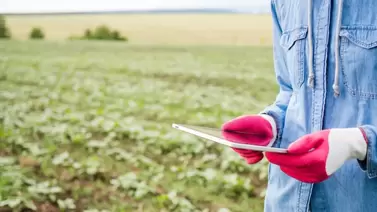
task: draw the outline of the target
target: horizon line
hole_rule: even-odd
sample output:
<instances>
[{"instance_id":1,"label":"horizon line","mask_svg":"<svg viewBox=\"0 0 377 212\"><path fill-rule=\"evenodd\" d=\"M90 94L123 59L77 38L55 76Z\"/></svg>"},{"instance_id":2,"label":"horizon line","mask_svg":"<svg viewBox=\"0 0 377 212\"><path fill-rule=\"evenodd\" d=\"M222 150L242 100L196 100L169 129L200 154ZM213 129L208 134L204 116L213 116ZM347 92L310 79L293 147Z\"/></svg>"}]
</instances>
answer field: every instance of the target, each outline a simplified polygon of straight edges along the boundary
<instances>
[{"instance_id":1,"label":"horizon line","mask_svg":"<svg viewBox=\"0 0 377 212\"><path fill-rule=\"evenodd\" d=\"M189 8L187 9L148 9L126 10L100 10L84 11L86 10L78 11L63 11L41 12L12 12L8 13L0 12L0 15L5 15L9 16L14 15L72 15L101 14L149 14L147 13L154 14L181 13L194 13L199 14L197 13L218 14L225 14L223 13L232 14L269 14L265 9L249 9L245 10L239 9L212 8Z\"/></svg>"}]
</instances>

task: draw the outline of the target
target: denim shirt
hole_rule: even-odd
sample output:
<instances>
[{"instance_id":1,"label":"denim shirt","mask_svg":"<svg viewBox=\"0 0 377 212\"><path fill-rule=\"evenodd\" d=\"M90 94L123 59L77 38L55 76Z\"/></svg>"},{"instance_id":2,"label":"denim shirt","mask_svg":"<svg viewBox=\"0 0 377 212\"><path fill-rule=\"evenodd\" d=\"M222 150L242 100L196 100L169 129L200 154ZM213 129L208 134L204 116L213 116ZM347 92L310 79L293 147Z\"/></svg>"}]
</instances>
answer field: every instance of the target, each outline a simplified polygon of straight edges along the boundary
<instances>
[{"instance_id":1,"label":"denim shirt","mask_svg":"<svg viewBox=\"0 0 377 212\"><path fill-rule=\"evenodd\" d=\"M365 161L349 160L331 177L322 183L310 184L300 182L284 174L277 165L270 164L269 168L268 183L265 204L265 212L327 212L377 212L377 0L271 0L273 27L274 64L276 75L280 90L274 103L261 112L273 116L277 122L278 138L274 145L280 147L285 147L303 135L324 129L361 127L365 130L368 140L367 157Z\"/></svg>"}]
</instances>

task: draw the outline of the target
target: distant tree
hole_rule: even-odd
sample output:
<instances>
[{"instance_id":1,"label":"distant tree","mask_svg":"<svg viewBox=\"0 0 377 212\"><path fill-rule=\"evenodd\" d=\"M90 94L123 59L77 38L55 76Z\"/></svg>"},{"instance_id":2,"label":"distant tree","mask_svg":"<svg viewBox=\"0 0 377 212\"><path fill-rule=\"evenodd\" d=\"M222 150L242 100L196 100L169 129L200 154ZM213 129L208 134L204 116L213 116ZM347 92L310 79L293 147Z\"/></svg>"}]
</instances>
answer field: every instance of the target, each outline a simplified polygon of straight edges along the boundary
<instances>
[{"instance_id":1,"label":"distant tree","mask_svg":"<svg viewBox=\"0 0 377 212\"><path fill-rule=\"evenodd\" d=\"M112 40L111 30L106 26L105 25L101 25L97 27L96 27L93 34L94 34L94 38L98 39L99 40Z\"/></svg>"},{"instance_id":2,"label":"distant tree","mask_svg":"<svg viewBox=\"0 0 377 212\"><path fill-rule=\"evenodd\" d=\"M32 28L31 33L30 31L29 38L32 39L44 39L45 37L45 36L41 28L37 27L33 27L35 28Z\"/></svg>"},{"instance_id":3,"label":"distant tree","mask_svg":"<svg viewBox=\"0 0 377 212\"><path fill-rule=\"evenodd\" d=\"M119 31L115 30L111 32L111 37L115 40L121 40L121 37Z\"/></svg>"},{"instance_id":4,"label":"distant tree","mask_svg":"<svg viewBox=\"0 0 377 212\"><path fill-rule=\"evenodd\" d=\"M68 38L72 40L78 39L91 40L109 40L124 41L128 41L128 38L123 36L122 36L120 32L116 30L112 30L108 27L105 25L100 25L98 26L92 30L90 29L86 29L83 36L82 37L72 36Z\"/></svg>"},{"instance_id":5,"label":"distant tree","mask_svg":"<svg viewBox=\"0 0 377 212\"><path fill-rule=\"evenodd\" d=\"M7 39L11 37L11 34L9 28L7 26L6 22L5 17L0 15L0 38L5 38Z\"/></svg>"},{"instance_id":6,"label":"distant tree","mask_svg":"<svg viewBox=\"0 0 377 212\"><path fill-rule=\"evenodd\" d=\"M111 32L112 35L112 37L114 40L127 41L129 40L125 37L122 37L119 32L120 31L115 30Z\"/></svg>"},{"instance_id":7,"label":"distant tree","mask_svg":"<svg viewBox=\"0 0 377 212\"><path fill-rule=\"evenodd\" d=\"M90 29L86 29L85 34L84 32L84 37L88 39L92 38L92 33Z\"/></svg>"}]
</instances>

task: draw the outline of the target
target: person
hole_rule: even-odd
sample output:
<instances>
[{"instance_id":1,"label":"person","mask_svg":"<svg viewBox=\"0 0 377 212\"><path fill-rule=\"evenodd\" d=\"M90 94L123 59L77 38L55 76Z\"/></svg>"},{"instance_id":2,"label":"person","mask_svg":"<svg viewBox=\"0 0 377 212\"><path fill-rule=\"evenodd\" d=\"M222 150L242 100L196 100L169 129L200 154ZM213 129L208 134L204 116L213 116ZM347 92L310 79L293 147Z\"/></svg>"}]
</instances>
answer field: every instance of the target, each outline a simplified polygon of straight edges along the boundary
<instances>
[{"instance_id":1,"label":"person","mask_svg":"<svg viewBox=\"0 0 377 212\"><path fill-rule=\"evenodd\" d=\"M377 12L377 0L372 0L270 0L273 25L273 59L277 82L280 89L273 103L258 113L236 117L224 123L222 127L226 130L246 131L262 134L262 136L249 136L250 142L273 147L287 148L289 153L264 153L247 150L233 149L250 164L255 164L265 158L269 161L268 182L265 200L264 212L370 212L377 211Z\"/></svg>"}]
</instances>

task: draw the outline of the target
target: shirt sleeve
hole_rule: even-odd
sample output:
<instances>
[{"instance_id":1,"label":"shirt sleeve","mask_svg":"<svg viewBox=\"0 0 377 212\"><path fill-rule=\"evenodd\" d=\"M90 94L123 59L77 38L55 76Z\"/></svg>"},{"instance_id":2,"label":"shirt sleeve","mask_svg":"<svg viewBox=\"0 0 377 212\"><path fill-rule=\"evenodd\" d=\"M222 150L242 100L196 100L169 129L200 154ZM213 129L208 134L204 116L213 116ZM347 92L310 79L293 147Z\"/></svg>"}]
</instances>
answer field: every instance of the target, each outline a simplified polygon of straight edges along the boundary
<instances>
[{"instance_id":1,"label":"shirt sleeve","mask_svg":"<svg viewBox=\"0 0 377 212\"><path fill-rule=\"evenodd\" d=\"M279 86L279 92L275 99L274 103L265 108L261 113L269 115L273 117L276 123L277 133L277 137L275 142L273 146L277 146L280 144L281 136L284 126L285 115L292 93L292 88L286 63L286 57L285 53L283 49L280 45L280 38L282 34L282 30L279 21L279 17L275 2L276 1L272 0L271 3L271 10L273 23L273 60L276 78Z\"/></svg>"},{"instance_id":2,"label":"shirt sleeve","mask_svg":"<svg viewBox=\"0 0 377 212\"><path fill-rule=\"evenodd\" d=\"M377 126L368 125L364 125L360 127L364 130L365 136L367 140L367 152L365 160L362 161L358 160L358 162L362 170L366 172L369 178L376 178L377 176Z\"/></svg>"}]
</instances>

